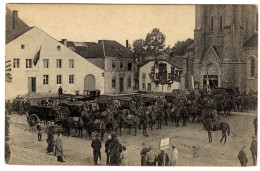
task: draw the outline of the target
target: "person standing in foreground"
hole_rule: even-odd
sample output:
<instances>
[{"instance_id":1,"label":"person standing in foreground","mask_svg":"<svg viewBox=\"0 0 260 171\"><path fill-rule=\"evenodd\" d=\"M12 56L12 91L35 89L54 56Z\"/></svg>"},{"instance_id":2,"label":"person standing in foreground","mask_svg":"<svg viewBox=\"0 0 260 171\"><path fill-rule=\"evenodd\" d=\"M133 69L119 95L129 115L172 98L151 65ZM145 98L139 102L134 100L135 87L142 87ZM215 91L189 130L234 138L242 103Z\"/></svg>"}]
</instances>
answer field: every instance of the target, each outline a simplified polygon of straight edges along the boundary
<instances>
[{"instance_id":1,"label":"person standing in foreground","mask_svg":"<svg viewBox=\"0 0 260 171\"><path fill-rule=\"evenodd\" d=\"M63 157L63 143L61 139L62 135L62 133L61 135L59 132L58 137L55 142L55 154L57 157L57 161L62 162L64 162Z\"/></svg>"},{"instance_id":2,"label":"person standing in foreground","mask_svg":"<svg viewBox=\"0 0 260 171\"><path fill-rule=\"evenodd\" d=\"M158 160L158 166L168 166L169 164L169 158L168 154L165 153L164 150L161 150L161 152L158 156L157 162Z\"/></svg>"},{"instance_id":3,"label":"person standing in foreground","mask_svg":"<svg viewBox=\"0 0 260 171\"><path fill-rule=\"evenodd\" d=\"M157 156L157 155L152 149L152 147L149 147L149 152L147 152L146 157L146 162L147 160L146 165L149 166L156 166Z\"/></svg>"},{"instance_id":4,"label":"person standing in foreground","mask_svg":"<svg viewBox=\"0 0 260 171\"><path fill-rule=\"evenodd\" d=\"M5 143L5 160L6 164L10 164L9 163L11 152L9 144L6 142ZM7 141L7 137L6 136L5 141Z\"/></svg>"},{"instance_id":5,"label":"person standing in foreground","mask_svg":"<svg viewBox=\"0 0 260 171\"><path fill-rule=\"evenodd\" d=\"M243 146L243 147L240 151L238 155L238 158L240 162L242 167L245 167L246 166L248 161L245 150L246 148L246 146Z\"/></svg>"},{"instance_id":6,"label":"person standing in foreground","mask_svg":"<svg viewBox=\"0 0 260 171\"><path fill-rule=\"evenodd\" d=\"M255 166L256 166L257 154L257 141L255 137L255 136L252 137L253 139L251 143L250 149L252 154L253 164Z\"/></svg>"},{"instance_id":7,"label":"person standing in foreground","mask_svg":"<svg viewBox=\"0 0 260 171\"><path fill-rule=\"evenodd\" d=\"M38 122L36 127L38 135L38 141L41 141L42 135L42 130L40 122Z\"/></svg>"},{"instance_id":8,"label":"person standing in foreground","mask_svg":"<svg viewBox=\"0 0 260 171\"><path fill-rule=\"evenodd\" d=\"M146 166L146 155L149 150L146 146L146 145L143 141L142 145L142 149L140 155L141 153L141 166Z\"/></svg>"},{"instance_id":9,"label":"person standing in foreground","mask_svg":"<svg viewBox=\"0 0 260 171\"><path fill-rule=\"evenodd\" d=\"M47 154L49 154L53 152L54 144L54 132L53 128L51 124L48 125L47 139L48 140L46 140L48 144L47 149Z\"/></svg>"},{"instance_id":10,"label":"person standing in foreground","mask_svg":"<svg viewBox=\"0 0 260 171\"><path fill-rule=\"evenodd\" d=\"M111 142L111 135L109 135L108 138L105 143L105 150L107 157L107 159L106 164L109 165L110 160L109 147L109 146Z\"/></svg>"},{"instance_id":11,"label":"person standing in foreground","mask_svg":"<svg viewBox=\"0 0 260 171\"><path fill-rule=\"evenodd\" d=\"M126 148L124 145L122 148L122 151L120 155L121 162L121 166L128 166L129 165L128 162L128 151L127 153Z\"/></svg>"},{"instance_id":12,"label":"person standing in foreground","mask_svg":"<svg viewBox=\"0 0 260 171\"><path fill-rule=\"evenodd\" d=\"M94 160L94 164L97 165L98 157L100 158L100 163L101 161L101 152L100 150L102 146L102 143L98 135L99 134L96 134L96 138L92 141L91 146L93 149Z\"/></svg>"},{"instance_id":13,"label":"person standing in foreground","mask_svg":"<svg viewBox=\"0 0 260 171\"><path fill-rule=\"evenodd\" d=\"M169 160L170 166L176 166L177 161L178 157L178 151L176 147L172 145L172 150L169 156Z\"/></svg>"},{"instance_id":14,"label":"person standing in foreground","mask_svg":"<svg viewBox=\"0 0 260 171\"><path fill-rule=\"evenodd\" d=\"M255 118L253 122L255 130L255 136L257 136L257 128L258 130L257 123L257 118Z\"/></svg>"},{"instance_id":15,"label":"person standing in foreground","mask_svg":"<svg viewBox=\"0 0 260 171\"><path fill-rule=\"evenodd\" d=\"M112 134L112 137L111 142L109 146L110 159L109 166L120 166L121 161L120 160L120 154L122 150L122 147L120 143L118 138L117 138L115 134Z\"/></svg>"}]
</instances>

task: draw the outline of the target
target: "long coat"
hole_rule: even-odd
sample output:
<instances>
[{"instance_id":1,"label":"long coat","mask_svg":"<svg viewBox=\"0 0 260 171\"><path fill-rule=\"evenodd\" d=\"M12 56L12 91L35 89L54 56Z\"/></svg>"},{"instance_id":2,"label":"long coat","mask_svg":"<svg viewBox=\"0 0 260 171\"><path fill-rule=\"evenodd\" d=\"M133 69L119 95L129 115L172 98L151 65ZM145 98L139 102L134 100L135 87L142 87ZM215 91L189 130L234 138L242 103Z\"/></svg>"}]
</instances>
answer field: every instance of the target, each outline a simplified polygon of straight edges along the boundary
<instances>
[{"instance_id":1,"label":"long coat","mask_svg":"<svg viewBox=\"0 0 260 171\"><path fill-rule=\"evenodd\" d=\"M238 155L238 158L241 164L241 166L246 166L248 161L245 151L242 149L241 149Z\"/></svg>"},{"instance_id":2,"label":"long coat","mask_svg":"<svg viewBox=\"0 0 260 171\"><path fill-rule=\"evenodd\" d=\"M55 155L58 156L62 156L63 154L63 143L61 139L59 138L57 138L55 144Z\"/></svg>"},{"instance_id":3,"label":"long coat","mask_svg":"<svg viewBox=\"0 0 260 171\"><path fill-rule=\"evenodd\" d=\"M110 158L110 165L113 166L119 166L121 162L120 156L121 150L121 145L116 139L112 139L110 145L109 144Z\"/></svg>"}]
</instances>

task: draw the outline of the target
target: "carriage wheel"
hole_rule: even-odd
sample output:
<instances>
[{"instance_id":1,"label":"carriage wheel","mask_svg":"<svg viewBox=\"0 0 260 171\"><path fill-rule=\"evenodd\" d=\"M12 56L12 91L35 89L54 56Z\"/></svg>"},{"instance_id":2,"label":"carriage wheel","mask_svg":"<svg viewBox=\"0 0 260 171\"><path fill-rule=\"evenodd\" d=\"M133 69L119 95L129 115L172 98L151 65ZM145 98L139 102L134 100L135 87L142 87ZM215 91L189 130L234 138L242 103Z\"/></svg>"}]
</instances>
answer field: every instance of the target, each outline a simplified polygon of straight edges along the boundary
<instances>
[{"instance_id":1,"label":"carriage wheel","mask_svg":"<svg viewBox=\"0 0 260 171\"><path fill-rule=\"evenodd\" d=\"M32 114L29 118L29 125L32 127L36 126L37 123L41 121L40 120L39 118L36 114Z\"/></svg>"}]
</instances>

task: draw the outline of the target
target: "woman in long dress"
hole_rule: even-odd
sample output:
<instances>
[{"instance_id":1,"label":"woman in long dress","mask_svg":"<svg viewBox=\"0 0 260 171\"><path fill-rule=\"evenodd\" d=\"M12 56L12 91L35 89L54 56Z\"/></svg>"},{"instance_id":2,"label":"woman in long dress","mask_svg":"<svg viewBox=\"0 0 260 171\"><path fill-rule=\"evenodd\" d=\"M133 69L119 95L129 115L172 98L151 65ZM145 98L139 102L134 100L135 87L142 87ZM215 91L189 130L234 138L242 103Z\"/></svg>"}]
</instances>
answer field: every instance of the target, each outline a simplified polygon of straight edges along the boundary
<instances>
[{"instance_id":1,"label":"woman in long dress","mask_svg":"<svg viewBox=\"0 0 260 171\"><path fill-rule=\"evenodd\" d=\"M128 162L128 151L127 153L126 148L124 145L122 148L122 151L120 155L121 162L121 166L128 166L129 165Z\"/></svg>"}]
</instances>

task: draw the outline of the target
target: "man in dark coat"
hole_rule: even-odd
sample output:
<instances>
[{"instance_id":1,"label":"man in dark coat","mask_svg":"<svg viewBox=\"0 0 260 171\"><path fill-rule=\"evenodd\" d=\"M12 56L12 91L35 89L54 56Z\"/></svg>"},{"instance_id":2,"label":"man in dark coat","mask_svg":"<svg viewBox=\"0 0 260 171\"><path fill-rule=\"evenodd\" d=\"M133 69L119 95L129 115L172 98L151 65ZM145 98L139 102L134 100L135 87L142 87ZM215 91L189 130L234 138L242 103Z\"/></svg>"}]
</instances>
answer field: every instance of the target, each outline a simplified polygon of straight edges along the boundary
<instances>
[{"instance_id":1,"label":"man in dark coat","mask_svg":"<svg viewBox=\"0 0 260 171\"><path fill-rule=\"evenodd\" d=\"M36 127L38 135L38 141L41 141L42 135L42 130L40 122L38 122Z\"/></svg>"},{"instance_id":2,"label":"man in dark coat","mask_svg":"<svg viewBox=\"0 0 260 171\"><path fill-rule=\"evenodd\" d=\"M5 143L5 160L6 164L9 164L10 154L11 156L11 151L8 143L6 142ZM7 137L6 140L5 141L7 141Z\"/></svg>"},{"instance_id":3,"label":"man in dark coat","mask_svg":"<svg viewBox=\"0 0 260 171\"><path fill-rule=\"evenodd\" d=\"M255 136L257 136L257 128L258 130L257 125L257 118L255 118L253 124L254 124L255 132Z\"/></svg>"},{"instance_id":4,"label":"man in dark coat","mask_svg":"<svg viewBox=\"0 0 260 171\"><path fill-rule=\"evenodd\" d=\"M61 139L62 135L62 133L61 135L59 132L58 137L55 142L55 154L57 157L57 161L62 162L64 162L63 157L63 143Z\"/></svg>"},{"instance_id":5,"label":"man in dark coat","mask_svg":"<svg viewBox=\"0 0 260 171\"><path fill-rule=\"evenodd\" d=\"M101 152L100 150L102 146L102 143L98 135L99 134L96 134L96 138L92 141L91 146L93 149L94 160L94 164L97 165L98 157L100 158L100 162L101 160Z\"/></svg>"},{"instance_id":6,"label":"man in dark coat","mask_svg":"<svg viewBox=\"0 0 260 171\"><path fill-rule=\"evenodd\" d=\"M111 142L109 146L110 157L110 161L109 166L120 166L121 163L120 154L122 150L122 148L120 142L119 143L118 139L115 134L112 134L112 138Z\"/></svg>"},{"instance_id":7,"label":"man in dark coat","mask_svg":"<svg viewBox=\"0 0 260 171\"><path fill-rule=\"evenodd\" d=\"M53 128L51 124L49 124L48 129L47 136L47 140L46 140L48 144L47 150L47 154L49 154L53 152L54 146L54 132Z\"/></svg>"},{"instance_id":8,"label":"man in dark coat","mask_svg":"<svg viewBox=\"0 0 260 171\"><path fill-rule=\"evenodd\" d=\"M148 151L149 153L149 149L147 148L145 143L142 143L142 149L140 154L141 156L141 166L146 166L146 155Z\"/></svg>"},{"instance_id":9,"label":"man in dark coat","mask_svg":"<svg viewBox=\"0 0 260 171\"><path fill-rule=\"evenodd\" d=\"M256 166L257 152L257 141L255 137L255 136L252 137L253 139L251 143L250 149L252 154L253 164L255 166Z\"/></svg>"},{"instance_id":10,"label":"man in dark coat","mask_svg":"<svg viewBox=\"0 0 260 171\"><path fill-rule=\"evenodd\" d=\"M105 150L107 157L107 159L106 164L109 165L110 159L110 153L109 155L110 151L109 153L109 148L111 141L111 135L109 135L108 138L105 143Z\"/></svg>"},{"instance_id":11,"label":"man in dark coat","mask_svg":"<svg viewBox=\"0 0 260 171\"><path fill-rule=\"evenodd\" d=\"M248 161L245 150L246 148L246 146L243 146L243 147L240 151L238 155L238 158L240 162L242 167L245 167L246 166Z\"/></svg>"},{"instance_id":12,"label":"man in dark coat","mask_svg":"<svg viewBox=\"0 0 260 171\"><path fill-rule=\"evenodd\" d=\"M161 150L161 152L158 156L157 160L158 164L158 166L168 166L169 164L169 158L168 154L165 153L164 150Z\"/></svg>"},{"instance_id":13,"label":"man in dark coat","mask_svg":"<svg viewBox=\"0 0 260 171\"><path fill-rule=\"evenodd\" d=\"M62 98L63 90L61 87L61 85L58 90L59 99L60 98Z\"/></svg>"}]
</instances>

